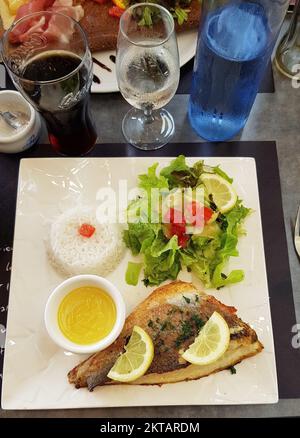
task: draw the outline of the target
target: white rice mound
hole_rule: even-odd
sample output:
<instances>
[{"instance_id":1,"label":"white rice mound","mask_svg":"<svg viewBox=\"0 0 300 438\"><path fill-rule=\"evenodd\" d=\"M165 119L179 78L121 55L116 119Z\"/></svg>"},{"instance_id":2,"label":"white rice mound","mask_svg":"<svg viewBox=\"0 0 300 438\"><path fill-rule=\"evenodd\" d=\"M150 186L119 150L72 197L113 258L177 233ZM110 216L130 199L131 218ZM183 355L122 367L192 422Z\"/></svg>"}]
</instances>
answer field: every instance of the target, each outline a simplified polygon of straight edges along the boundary
<instances>
[{"instance_id":1,"label":"white rice mound","mask_svg":"<svg viewBox=\"0 0 300 438\"><path fill-rule=\"evenodd\" d=\"M62 214L52 223L49 238L47 244L48 255L52 264L60 273L69 275L94 274L102 276L106 276L116 268L120 261L123 255L125 247L123 242L121 230L119 224L102 224L97 221L96 214L96 208L78 208L69 210ZM79 229L81 225L86 223L92 225L97 229L91 237L84 237L79 234Z\"/></svg>"}]
</instances>

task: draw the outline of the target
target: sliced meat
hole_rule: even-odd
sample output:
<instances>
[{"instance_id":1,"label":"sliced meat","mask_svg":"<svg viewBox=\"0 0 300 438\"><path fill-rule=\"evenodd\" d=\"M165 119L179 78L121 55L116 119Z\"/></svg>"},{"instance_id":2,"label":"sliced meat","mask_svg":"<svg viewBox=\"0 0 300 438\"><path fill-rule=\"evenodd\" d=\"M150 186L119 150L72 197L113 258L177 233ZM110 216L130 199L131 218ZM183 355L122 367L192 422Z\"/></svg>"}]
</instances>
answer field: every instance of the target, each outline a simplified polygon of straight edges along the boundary
<instances>
[{"instance_id":1,"label":"sliced meat","mask_svg":"<svg viewBox=\"0 0 300 438\"><path fill-rule=\"evenodd\" d=\"M63 43L67 44L69 42L72 35L74 31L74 23L70 23L70 25L66 28L66 22L65 18L59 15L55 16L54 14L49 21L48 26L44 34L49 40L59 40ZM55 12L69 16L75 20L78 21L83 18L84 12L82 6L80 5L73 6L73 0L56 0L52 6L49 10Z\"/></svg>"},{"instance_id":2,"label":"sliced meat","mask_svg":"<svg viewBox=\"0 0 300 438\"><path fill-rule=\"evenodd\" d=\"M58 16L54 16L49 19L46 14L44 17L34 18L18 25L10 35L10 41L13 43L24 42L32 33L44 33L50 40L58 39L65 43L69 41L74 30L74 26L72 22L67 29L66 26L66 20L62 17ZM83 17L84 11L81 5L79 4L73 6L73 0L33 0L30 2L20 7L17 12L16 19L20 19L29 14L44 11L51 11L64 14L69 16L79 22Z\"/></svg>"},{"instance_id":3,"label":"sliced meat","mask_svg":"<svg viewBox=\"0 0 300 438\"><path fill-rule=\"evenodd\" d=\"M73 18L75 21L79 21L83 18L84 14L84 10L80 4L74 5L73 4L73 0L55 0L55 1L50 9L51 11L64 14L69 16Z\"/></svg>"},{"instance_id":4,"label":"sliced meat","mask_svg":"<svg viewBox=\"0 0 300 438\"><path fill-rule=\"evenodd\" d=\"M10 41L13 43L22 42L33 32L42 32L45 24L45 20L37 19L33 19L24 23L19 24L10 34ZM32 1L20 7L17 12L15 20L16 21L30 14L39 12L43 11L52 6L55 0L32 0Z\"/></svg>"}]
</instances>

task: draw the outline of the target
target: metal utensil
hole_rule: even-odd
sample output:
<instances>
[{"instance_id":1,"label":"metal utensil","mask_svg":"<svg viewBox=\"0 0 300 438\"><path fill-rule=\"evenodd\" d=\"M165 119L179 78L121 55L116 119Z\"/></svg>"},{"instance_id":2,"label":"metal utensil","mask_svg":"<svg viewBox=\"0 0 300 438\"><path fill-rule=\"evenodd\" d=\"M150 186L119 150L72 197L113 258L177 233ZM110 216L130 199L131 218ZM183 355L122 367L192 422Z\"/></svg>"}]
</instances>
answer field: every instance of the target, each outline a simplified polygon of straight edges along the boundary
<instances>
[{"instance_id":1,"label":"metal utensil","mask_svg":"<svg viewBox=\"0 0 300 438\"><path fill-rule=\"evenodd\" d=\"M17 130L21 128L29 122L29 117L26 113L19 111L17 111L13 113L9 111L1 112L0 110L0 115L7 124L14 129Z\"/></svg>"},{"instance_id":2,"label":"metal utensil","mask_svg":"<svg viewBox=\"0 0 300 438\"><path fill-rule=\"evenodd\" d=\"M299 205L298 210L296 220L294 236L294 242L296 250L296 251L300 258L300 207Z\"/></svg>"}]
</instances>

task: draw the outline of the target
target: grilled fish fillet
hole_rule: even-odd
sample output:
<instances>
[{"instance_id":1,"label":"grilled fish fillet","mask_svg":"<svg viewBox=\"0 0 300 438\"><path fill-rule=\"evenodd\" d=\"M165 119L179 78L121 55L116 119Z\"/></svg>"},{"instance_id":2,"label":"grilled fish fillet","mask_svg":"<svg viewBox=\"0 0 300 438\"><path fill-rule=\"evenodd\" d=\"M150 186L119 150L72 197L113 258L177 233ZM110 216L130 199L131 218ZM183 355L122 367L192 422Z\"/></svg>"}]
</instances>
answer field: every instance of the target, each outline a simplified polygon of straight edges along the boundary
<instances>
[{"instance_id":1,"label":"grilled fish fillet","mask_svg":"<svg viewBox=\"0 0 300 438\"><path fill-rule=\"evenodd\" d=\"M223 304L212 296L201 293L190 283L177 281L157 289L127 317L123 330L118 338L111 346L100 352L93 355L81 363L68 373L69 382L74 384L76 388L87 387L90 391L97 386L115 383L110 380L107 375L130 337L134 324L142 327L152 338L155 350L155 354L152 364L145 375L131 383L140 385L149 384L163 384L196 379L230 367L244 359L260 352L263 348L255 332L251 327L236 316L236 309ZM225 318L230 330L230 343L227 351L219 360L211 364L203 366L192 365L182 359L180 352L188 347L194 340L199 331L199 326L207 321L215 310Z\"/></svg>"}]
</instances>

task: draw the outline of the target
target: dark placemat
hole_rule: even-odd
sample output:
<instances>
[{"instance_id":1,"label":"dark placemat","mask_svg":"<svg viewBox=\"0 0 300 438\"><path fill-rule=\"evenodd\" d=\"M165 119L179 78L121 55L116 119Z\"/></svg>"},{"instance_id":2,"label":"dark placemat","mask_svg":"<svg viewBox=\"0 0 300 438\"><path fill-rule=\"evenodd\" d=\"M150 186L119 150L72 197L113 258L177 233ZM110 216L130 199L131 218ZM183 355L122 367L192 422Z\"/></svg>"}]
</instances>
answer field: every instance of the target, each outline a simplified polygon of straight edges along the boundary
<instances>
[{"instance_id":1,"label":"dark placemat","mask_svg":"<svg viewBox=\"0 0 300 438\"><path fill-rule=\"evenodd\" d=\"M190 90L192 79L194 59L192 59L186 64L181 68L181 72L179 85L177 90L177 94L190 94ZM266 71L259 88L259 93L274 93L275 90L272 66L271 60L266 69Z\"/></svg>"},{"instance_id":2,"label":"dark placemat","mask_svg":"<svg viewBox=\"0 0 300 438\"><path fill-rule=\"evenodd\" d=\"M292 328L296 322L295 312L290 274L282 205L280 184L276 146L275 142L231 142L215 144L211 143L171 144L153 153L139 151L129 145L121 144L102 144L96 146L91 155L97 157L139 156L143 157L176 156L183 152L186 156L223 156L254 157L256 160L259 188L265 250L271 310L272 316L280 398L300 398L300 350L292 348ZM41 157L56 156L49 145L40 145L18 156L0 155L0 183L1 191L0 214L0 322L0 339L4 340L3 331L6 325L7 309L10 275L11 249L13 237L19 159L25 157ZM3 350L2 344L0 359L0 372L2 372Z\"/></svg>"},{"instance_id":3,"label":"dark placemat","mask_svg":"<svg viewBox=\"0 0 300 438\"><path fill-rule=\"evenodd\" d=\"M193 67L194 59L191 60L181 68L180 79L179 85L176 94L190 94L190 90L192 78ZM259 91L261 93L272 93L275 91L273 74L271 61L267 67L266 72L261 83ZM15 88L9 76L5 70L4 64L0 64L0 89L15 89Z\"/></svg>"}]
</instances>

